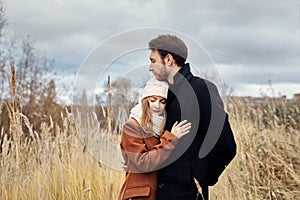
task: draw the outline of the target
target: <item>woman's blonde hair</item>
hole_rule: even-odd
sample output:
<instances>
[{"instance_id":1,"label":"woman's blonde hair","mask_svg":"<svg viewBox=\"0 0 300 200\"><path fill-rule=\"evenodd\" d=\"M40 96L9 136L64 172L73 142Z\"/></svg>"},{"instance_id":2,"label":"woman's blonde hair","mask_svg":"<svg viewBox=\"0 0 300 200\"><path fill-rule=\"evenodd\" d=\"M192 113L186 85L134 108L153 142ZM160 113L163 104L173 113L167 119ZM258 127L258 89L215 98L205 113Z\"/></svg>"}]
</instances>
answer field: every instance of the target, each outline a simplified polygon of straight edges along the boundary
<instances>
[{"instance_id":1,"label":"woman's blonde hair","mask_svg":"<svg viewBox=\"0 0 300 200\"><path fill-rule=\"evenodd\" d=\"M142 99L142 110L141 125L142 129L147 133L151 133L153 129L152 117L150 110L150 108L148 98L150 97L147 97ZM166 114L165 110L163 114L164 116L164 120L163 125L160 131L159 130L159 135L161 135L163 133L166 121Z\"/></svg>"}]
</instances>

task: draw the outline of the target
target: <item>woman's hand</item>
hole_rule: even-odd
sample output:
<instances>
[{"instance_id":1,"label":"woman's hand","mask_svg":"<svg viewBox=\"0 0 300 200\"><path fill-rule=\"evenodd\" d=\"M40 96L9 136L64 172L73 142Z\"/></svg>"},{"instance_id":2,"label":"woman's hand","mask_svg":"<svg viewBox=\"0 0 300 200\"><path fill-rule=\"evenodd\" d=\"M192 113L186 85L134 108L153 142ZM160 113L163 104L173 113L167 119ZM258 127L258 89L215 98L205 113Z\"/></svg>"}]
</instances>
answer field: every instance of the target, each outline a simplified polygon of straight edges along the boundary
<instances>
[{"instance_id":1,"label":"woman's hand","mask_svg":"<svg viewBox=\"0 0 300 200\"><path fill-rule=\"evenodd\" d=\"M179 123L176 121L173 126L171 130L171 134L172 133L179 139L183 136L187 134L187 132L188 134L191 128L191 123L189 122L186 121L188 120L184 120Z\"/></svg>"}]
</instances>

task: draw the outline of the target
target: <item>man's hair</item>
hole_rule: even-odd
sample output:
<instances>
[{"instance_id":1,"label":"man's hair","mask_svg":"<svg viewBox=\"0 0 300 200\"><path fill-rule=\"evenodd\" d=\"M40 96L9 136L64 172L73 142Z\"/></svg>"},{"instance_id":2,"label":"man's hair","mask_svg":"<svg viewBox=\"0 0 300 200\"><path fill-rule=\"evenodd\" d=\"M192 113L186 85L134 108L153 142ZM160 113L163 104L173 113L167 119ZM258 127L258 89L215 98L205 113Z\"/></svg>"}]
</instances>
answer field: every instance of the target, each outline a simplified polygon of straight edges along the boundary
<instances>
[{"instance_id":1,"label":"man's hair","mask_svg":"<svg viewBox=\"0 0 300 200\"><path fill-rule=\"evenodd\" d=\"M152 39L148 44L149 48L153 50L157 49L160 55L161 59L165 58L167 54L171 54L175 61L177 65L181 67L184 65L188 55L188 50L186 44L180 39L177 36L166 34L162 35L160 35L156 38Z\"/></svg>"}]
</instances>

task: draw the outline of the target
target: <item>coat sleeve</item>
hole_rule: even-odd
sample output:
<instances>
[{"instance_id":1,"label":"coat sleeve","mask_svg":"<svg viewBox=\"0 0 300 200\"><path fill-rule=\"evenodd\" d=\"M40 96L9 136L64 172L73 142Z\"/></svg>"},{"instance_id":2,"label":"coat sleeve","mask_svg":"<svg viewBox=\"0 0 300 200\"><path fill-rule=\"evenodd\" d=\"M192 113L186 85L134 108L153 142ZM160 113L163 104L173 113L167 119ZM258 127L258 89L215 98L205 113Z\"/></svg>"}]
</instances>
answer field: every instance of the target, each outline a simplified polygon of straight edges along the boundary
<instances>
[{"instance_id":1,"label":"coat sleeve","mask_svg":"<svg viewBox=\"0 0 300 200\"><path fill-rule=\"evenodd\" d=\"M208 160L209 164L208 171L208 185L212 186L217 183L219 177L223 172L229 163L232 161L236 154L236 145L232 130L229 122L228 115L225 111L224 108L223 102L221 98L215 85L211 83L207 83L210 92L212 109L211 118L211 124L219 126L220 130L217 128L212 130L216 132L211 135L216 136L217 141L216 143L208 155ZM213 115L218 117L212 117Z\"/></svg>"},{"instance_id":2,"label":"coat sleeve","mask_svg":"<svg viewBox=\"0 0 300 200\"><path fill-rule=\"evenodd\" d=\"M232 131L228 120L228 116L226 114L226 119L224 123L224 126L221 133L220 137L218 141L210 153L208 159L209 157L209 174L208 185L212 186L213 185L217 183L218 179L218 178L222 173L235 156L236 154L236 145Z\"/></svg>"},{"instance_id":3,"label":"coat sleeve","mask_svg":"<svg viewBox=\"0 0 300 200\"><path fill-rule=\"evenodd\" d=\"M136 124L131 122L127 122L123 127L123 130L121 143L121 147L123 155L128 161L128 172L141 173L148 172L156 170L156 169L161 163L167 159L171 152L175 147L176 143L178 142L178 138L175 137L175 135L166 130L160 139L160 143L154 145L149 149L146 144L143 129Z\"/></svg>"},{"instance_id":4,"label":"coat sleeve","mask_svg":"<svg viewBox=\"0 0 300 200\"><path fill-rule=\"evenodd\" d=\"M211 186L217 183L219 177L225 169L228 164L232 161L236 154L236 145L231 127L229 122L227 113L225 112L223 102L220 96L216 87L212 82L206 81L206 86L204 87L198 88L197 94L198 96L201 115L200 122L198 130L198 140L201 145L198 156L192 159L192 167L193 175L203 183ZM200 171L204 165L208 173L204 175ZM200 176L205 176L205 180L204 178Z\"/></svg>"}]
</instances>

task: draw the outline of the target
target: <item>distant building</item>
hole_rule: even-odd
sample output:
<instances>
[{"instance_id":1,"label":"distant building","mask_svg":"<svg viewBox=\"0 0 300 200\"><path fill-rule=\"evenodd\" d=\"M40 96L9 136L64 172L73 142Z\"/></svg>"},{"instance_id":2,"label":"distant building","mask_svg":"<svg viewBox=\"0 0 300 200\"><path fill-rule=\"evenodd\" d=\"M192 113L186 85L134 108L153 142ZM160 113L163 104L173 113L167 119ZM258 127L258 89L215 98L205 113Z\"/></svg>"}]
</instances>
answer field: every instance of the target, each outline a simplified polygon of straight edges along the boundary
<instances>
[{"instance_id":1,"label":"distant building","mask_svg":"<svg viewBox=\"0 0 300 200\"><path fill-rule=\"evenodd\" d=\"M300 93L297 93L293 95L293 100L298 101L300 101Z\"/></svg>"},{"instance_id":2,"label":"distant building","mask_svg":"<svg viewBox=\"0 0 300 200\"><path fill-rule=\"evenodd\" d=\"M227 96L226 98L226 102L230 105L247 105L256 107L259 104L263 104L263 103L272 101L275 102L285 102L289 101L286 95L284 95L280 97L270 97L266 96L260 97L242 96ZM295 94L294 97L295 99L295 95L297 96L297 100L299 100L300 102L300 92L299 94Z\"/></svg>"}]
</instances>

